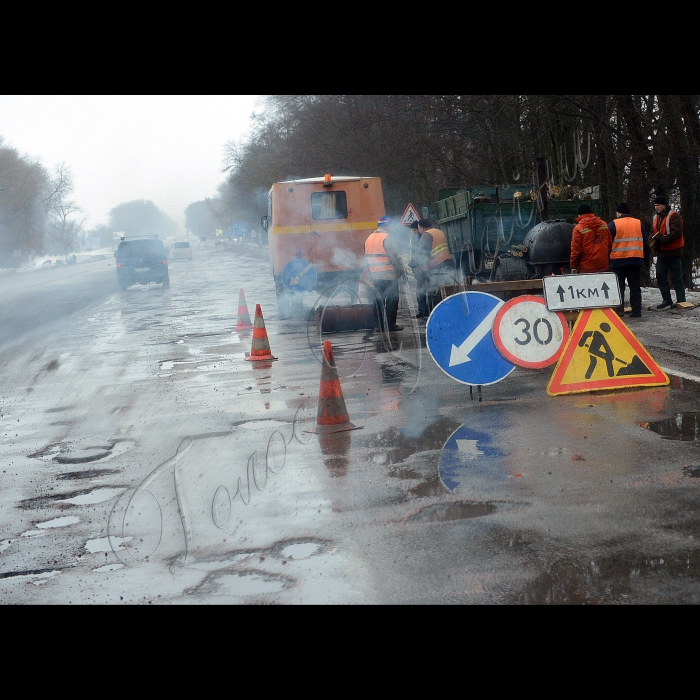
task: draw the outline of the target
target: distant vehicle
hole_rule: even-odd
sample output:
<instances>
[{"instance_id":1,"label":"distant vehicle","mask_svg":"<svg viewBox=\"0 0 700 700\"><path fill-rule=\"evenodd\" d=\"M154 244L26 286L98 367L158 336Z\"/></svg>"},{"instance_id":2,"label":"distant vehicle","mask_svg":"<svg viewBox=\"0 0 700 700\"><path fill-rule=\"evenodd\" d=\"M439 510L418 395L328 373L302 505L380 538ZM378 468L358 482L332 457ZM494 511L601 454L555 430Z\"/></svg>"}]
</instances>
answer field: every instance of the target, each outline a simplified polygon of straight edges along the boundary
<instances>
[{"instance_id":1,"label":"distant vehicle","mask_svg":"<svg viewBox=\"0 0 700 700\"><path fill-rule=\"evenodd\" d=\"M201 236L199 240L202 242L206 242L206 236Z\"/></svg>"},{"instance_id":2,"label":"distant vehicle","mask_svg":"<svg viewBox=\"0 0 700 700\"><path fill-rule=\"evenodd\" d=\"M185 260L192 261L192 251L189 242L183 241L172 243L170 254L172 260Z\"/></svg>"},{"instance_id":3,"label":"distant vehicle","mask_svg":"<svg viewBox=\"0 0 700 700\"><path fill-rule=\"evenodd\" d=\"M169 279L167 255L163 242L156 237L147 237L143 238L123 238L120 243L115 254L118 279L120 290L124 291L131 285L135 284L162 283L164 289L169 287Z\"/></svg>"}]
</instances>

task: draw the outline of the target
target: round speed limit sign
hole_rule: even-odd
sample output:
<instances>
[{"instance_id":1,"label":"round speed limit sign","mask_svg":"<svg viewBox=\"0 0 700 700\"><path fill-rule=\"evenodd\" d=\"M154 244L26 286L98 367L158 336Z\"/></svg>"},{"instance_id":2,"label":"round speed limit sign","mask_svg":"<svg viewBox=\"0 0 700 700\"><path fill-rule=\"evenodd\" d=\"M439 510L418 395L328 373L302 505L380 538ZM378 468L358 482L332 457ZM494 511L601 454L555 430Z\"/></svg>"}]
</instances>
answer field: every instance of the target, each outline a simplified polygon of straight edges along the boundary
<instances>
[{"instance_id":1,"label":"round speed limit sign","mask_svg":"<svg viewBox=\"0 0 700 700\"><path fill-rule=\"evenodd\" d=\"M493 336L496 347L503 357L515 365L536 369L545 367L554 363L558 360L569 337L569 332L566 319L562 313L548 310L544 298L535 296L524 295L512 299L504 304L499 310L494 320L493 329Z\"/></svg>"}]
</instances>

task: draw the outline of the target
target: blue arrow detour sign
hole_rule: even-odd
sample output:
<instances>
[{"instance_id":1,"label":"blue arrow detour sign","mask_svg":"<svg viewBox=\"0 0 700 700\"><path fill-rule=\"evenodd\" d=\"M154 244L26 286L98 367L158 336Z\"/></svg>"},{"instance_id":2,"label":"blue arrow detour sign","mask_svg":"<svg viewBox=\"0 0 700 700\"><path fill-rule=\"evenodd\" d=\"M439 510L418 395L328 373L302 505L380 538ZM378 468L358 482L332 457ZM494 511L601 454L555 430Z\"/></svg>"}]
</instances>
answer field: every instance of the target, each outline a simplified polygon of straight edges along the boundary
<instances>
[{"instance_id":1,"label":"blue arrow detour sign","mask_svg":"<svg viewBox=\"0 0 700 700\"><path fill-rule=\"evenodd\" d=\"M316 284L318 277L316 268L312 263L306 260L300 258L292 260L285 265L282 272L282 281L285 287L291 291L296 292L307 292L312 290Z\"/></svg>"},{"instance_id":2,"label":"blue arrow detour sign","mask_svg":"<svg viewBox=\"0 0 700 700\"><path fill-rule=\"evenodd\" d=\"M433 309L426 327L426 340L428 349L436 364L449 376L459 382L474 386L493 384L503 379L515 369L515 365L505 360L495 345L492 330L495 317L504 302L493 295L481 292L467 291L447 297Z\"/></svg>"}]
</instances>

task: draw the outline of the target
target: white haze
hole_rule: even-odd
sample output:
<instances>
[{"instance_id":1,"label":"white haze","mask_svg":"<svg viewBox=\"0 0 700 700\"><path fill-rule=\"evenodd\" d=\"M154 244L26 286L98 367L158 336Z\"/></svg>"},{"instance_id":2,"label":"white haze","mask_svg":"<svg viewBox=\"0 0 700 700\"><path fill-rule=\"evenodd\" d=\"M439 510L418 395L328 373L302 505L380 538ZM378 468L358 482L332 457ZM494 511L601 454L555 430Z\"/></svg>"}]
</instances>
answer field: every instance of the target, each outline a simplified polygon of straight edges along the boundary
<instances>
[{"instance_id":1,"label":"white haze","mask_svg":"<svg viewBox=\"0 0 700 700\"><path fill-rule=\"evenodd\" d=\"M138 199L151 201L184 228L184 208L191 203L216 195L216 188L224 179L222 168L223 149L228 140L240 141L248 132L259 95L144 95L104 95L72 96L2 95L0 99L0 133L5 145L40 161L50 171L63 161L72 171L75 188L72 198L88 217L86 229L108 222L108 211L120 203Z\"/></svg>"}]
</instances>

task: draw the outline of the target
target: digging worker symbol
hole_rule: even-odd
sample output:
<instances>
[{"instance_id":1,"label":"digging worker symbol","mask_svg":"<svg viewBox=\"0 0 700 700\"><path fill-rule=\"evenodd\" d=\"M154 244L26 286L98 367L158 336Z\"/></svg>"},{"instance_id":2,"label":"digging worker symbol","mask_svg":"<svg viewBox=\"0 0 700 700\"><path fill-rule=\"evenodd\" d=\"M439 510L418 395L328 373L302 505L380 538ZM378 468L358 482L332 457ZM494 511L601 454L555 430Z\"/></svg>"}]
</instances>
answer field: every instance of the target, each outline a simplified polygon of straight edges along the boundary
<instances>
[{"instance_id":1,"label":"digging worker symbol","mask_svg":"<svg viewBox=\"0 0 700 700\"><path fill-rule=\"evenodd\" d=\"M587 347L591 356L589 367L585 375L586 380L590 379L597 365L598 358L603 359L606 365L608 377L616 376L613 362L615 355L605 337L600 331L585 331L579 340L578 347ZM609 333L612 327L607 323L600 323L600 329L604 332ZM585 342L590 339L589 345Z\"/></svg>"}]
</instances>

